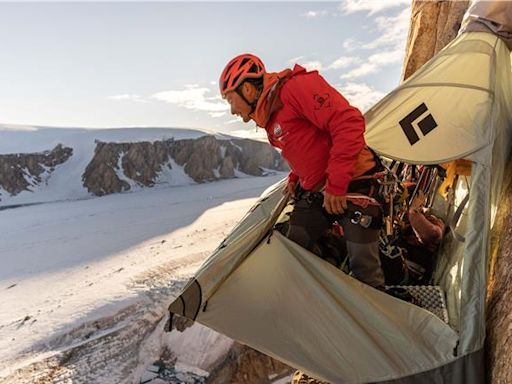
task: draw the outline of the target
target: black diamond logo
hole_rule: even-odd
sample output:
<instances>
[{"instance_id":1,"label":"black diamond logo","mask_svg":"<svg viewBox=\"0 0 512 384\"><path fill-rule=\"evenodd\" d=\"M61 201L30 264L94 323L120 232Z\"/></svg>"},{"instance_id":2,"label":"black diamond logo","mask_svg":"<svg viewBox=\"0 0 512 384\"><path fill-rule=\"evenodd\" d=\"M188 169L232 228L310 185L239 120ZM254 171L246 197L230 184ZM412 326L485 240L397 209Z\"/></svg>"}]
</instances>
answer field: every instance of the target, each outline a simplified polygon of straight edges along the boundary
<instances>
[{"instance_id":1,"label":"black diamond logo","mask_svg":"<svg viewBox=\"0 0 512 384\"><path fill-rule=\"evenodd\" d=\"M403 130L411 145L411 146L420 140L419 136L414 128L413 123L428 110L427 106L423 103L422 103L404 118L399 122L399 123ZM420 120L417 124L423 135L426 135L436 128L438 125L434 118L430 113L427 116Z\"/></svg>"}]
</instances>

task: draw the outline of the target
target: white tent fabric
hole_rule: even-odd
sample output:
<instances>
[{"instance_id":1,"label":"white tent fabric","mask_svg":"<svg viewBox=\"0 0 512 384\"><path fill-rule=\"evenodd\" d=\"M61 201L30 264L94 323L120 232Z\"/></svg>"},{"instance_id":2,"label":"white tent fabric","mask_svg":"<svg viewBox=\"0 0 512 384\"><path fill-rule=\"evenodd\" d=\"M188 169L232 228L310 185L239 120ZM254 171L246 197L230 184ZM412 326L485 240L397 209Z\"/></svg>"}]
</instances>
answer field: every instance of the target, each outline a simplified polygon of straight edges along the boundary
<instances>
[{"instance_id":1,"label":"white tent fabric","mask_svg":"<svg viewBox=\"0 0 512 384\"><path fill-rule=\"evenodd\" d=\"M500 66L508 50L497 36L487 33L468 33L462 35L445 48L433 59L366 113L367 125L365 137L368 145L379 153L405 162L419 164L435 164L457 159L464 158L484 163L489 160L484 153L477 151L490 144L493 132L487 127L493 108L496 77L497 45L502 52Z\"/></svg>"},{"instance_id":2,"label":"white tent fabric","mask_svg":"<svg viewBox=\"0 0 512 384\"><path fill-rule=\"evenodd\" d=\"M367 123L366 139L369 145L380 154L410 163L422 164L437 163L463 158L474 161L470 187L471 193L468 208L468 224L465 243L448 251L460 258L457 262L462 286L453 283L452 277L442 282L449 300L458 302L449 304L452 309L450 317L459 319L455 327L461 332L459 352L463 354L472 352L481 347L485 336L485 296L488 255L488 234L492 220L491 197L495 202L499 195L504 167L510 146L512 109L511 105L512 79L510 63L510 51L502 40L493 34L484 32L470 32L462 34L408 80L366 113ZM408 121L403 122L419 105L427 106L422 115L415 114ZM433 127L430 131L424 126Z\"/></svg>"},{"instance_id":3,"label":"white tent fabric","mask_svg":"<svg viewBox=\"0 0 512 384\"><path fill-rule=\"evenodd\" d=\"M225 282L208 302L208 310L198 316L198 321L203 322L229 336L294 366L303 367L314 376L335 383L357 383L399 377L410 373L428 370L437 366L439 361L452 361L458 337L454 331L432 313L392 297L363 284L315 256L276 232L268 242L262 242L238 269Z\"/></svg>"},{"instance_id":4,"label":"white tent fabric","mask_svg":"<svg viewBox=\"0 0 512 384\"><path fill-rule=\"evenodd\" d=\"M447 294L454 322L449 326L427 311L389 296L357 281L275 232L271 235L271 228L285 203L282 193L283 183L266 192L259 202L199 270L179 298L170 305L170 312L186 316L317 377L335 383L367 383L409 377L459 361L472 361L467 357L482 350L485 333L485 292L487 281L488 247L493 205L498 201L505 164L509 155L512 124L512 78L509 50L502 40L488 32L468 32L461 35L413 76L380 102L367 113L367 142L381 155L411 163L432 164L462 158L474 161L470 185L470 198L466 212L465 242L446 247L444 256L455 273L442 273L440 282ZM443 377L444 371L438 370L435 377ZM464 383L463 375L455 383Z\"/></svg>"},{"instance_id":5,"label":"white tent fabric","mask_svg":"<svg viewBox=\"0 0 512 384\"><path fill-rule=\"evenodd\" d=\"M266 236L237 267L226 274L225 266L214 264L212 256L201 268L182 296L170 306L171 312L185 315L241 342L304 370L314 376L335 383L359 383L399 377L436 368L442 362L454 361L458 336L450 327L430 312L387 295L352 278L276 232ZM263 216L283 200L282 184L277 186L261 199L235 230L239 235L230 237L219 248L219 252L242 257L248 248L240 247L240 235L257 226L265 227L276 220L271 215ZM225 275L215 288L211 284L211 275Z\"/></svg>"}]
</instances>

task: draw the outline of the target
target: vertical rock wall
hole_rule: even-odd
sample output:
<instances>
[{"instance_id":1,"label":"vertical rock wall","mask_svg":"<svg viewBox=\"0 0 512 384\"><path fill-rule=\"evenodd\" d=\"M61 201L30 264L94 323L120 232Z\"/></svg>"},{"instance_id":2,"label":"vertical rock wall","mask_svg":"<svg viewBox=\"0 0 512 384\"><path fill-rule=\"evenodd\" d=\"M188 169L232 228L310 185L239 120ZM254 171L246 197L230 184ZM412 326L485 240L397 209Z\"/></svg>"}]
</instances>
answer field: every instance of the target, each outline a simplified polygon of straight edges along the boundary
<instances>
[{"instance_id":1,"label":"vertical rock wall","mask_svg":"<svg viewBox=\"0 0 512 384\"><path fill-rule=\"evenodd\" d=\"M238 384L252 383L253 384L271 384L277 377L290 376L293 370L283 363L257 351L249 347L235 343L229 352L226 358L210 375L207 380L207 384L223 384L227 383Z\"/></svg>"},{"instance_id":2,"label":"vertical rock wall","mask_svg":"<svg viewBox=\"0 0 512 384\"><path fill-rule=\"evenodd\" d=\"M464 14L469 5L469 1L418 1L414 0L412 6L411 19L402 74L402 79L405 80L451 41L456 37L459 28Z\"/></svg>"},{"instance_id":3,"label":"vertical rock wall","mask_svg":"<svg viewBox=\"0 0 512 384\"><path fill-rule=\"evenodd\" d=\"M512 367L510 363L512 359L512 176L512 167L509 167L507 174L508 181L492 233L491 270L487 296L487 317L486 326L487 330L486 349L488 372L488 382L495 384L505 384L512 383Z\"/></svg>"}]
</instances>

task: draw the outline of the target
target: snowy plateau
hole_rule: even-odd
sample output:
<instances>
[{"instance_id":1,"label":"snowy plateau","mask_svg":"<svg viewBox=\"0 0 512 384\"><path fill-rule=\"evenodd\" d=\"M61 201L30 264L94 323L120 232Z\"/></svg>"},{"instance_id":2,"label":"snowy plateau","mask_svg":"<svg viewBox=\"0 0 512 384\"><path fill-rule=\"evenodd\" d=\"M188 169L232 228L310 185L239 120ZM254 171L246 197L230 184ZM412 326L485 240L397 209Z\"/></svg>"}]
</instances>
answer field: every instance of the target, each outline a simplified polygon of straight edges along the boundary
<instances>
[{"instance_id":1,"label":"snowy plateau","mask_svg":"<svg viewBox=\"0 0 512 384\"><path fill-rule=\"evenodd\" d=\"M237 172L235 177L207 183L196 183L176 164L166 171L164 181L151 188L133 188L126 192L97 197L84 188L81 175L94 154L95 141L114 142L132 142L174 139L193 139L206 135L199 131L172 129L123 129L95 130L0 126L0 154L45 152L59 144L73 148L71 159L46 174L36 186L13 197L1 189L0 219L0 383L126 383L207 382L210 369L224 359L234 344L232 340L196 324L179 333L165 333L163 329L167 318L167 307L202 263L243 216L266 188L285 177L286 173L277 171L267 172L264 177L256 177ZM173 361L172 374L158 378L158 361ZM289 383L289 375L273 375L268 382Z\"/></svg>"}]
</instances>

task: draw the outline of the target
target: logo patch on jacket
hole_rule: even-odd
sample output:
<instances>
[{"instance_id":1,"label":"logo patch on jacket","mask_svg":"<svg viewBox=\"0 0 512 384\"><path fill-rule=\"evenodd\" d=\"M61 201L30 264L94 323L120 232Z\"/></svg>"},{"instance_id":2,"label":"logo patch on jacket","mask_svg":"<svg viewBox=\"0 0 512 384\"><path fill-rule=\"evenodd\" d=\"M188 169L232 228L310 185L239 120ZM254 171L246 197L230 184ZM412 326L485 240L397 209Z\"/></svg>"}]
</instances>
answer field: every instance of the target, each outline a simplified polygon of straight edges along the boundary
<instances>
[{"instance_id":1,"label":"logo patch on jacket","mask_svg":"<svg viewBox=\"0 0 512 384\"><path fill-rule=\"evenodd\" d=\"M279 124L275 124L273 129L273 133L275 137L278 137L282 135L282 129L280 125Z\"/></svg>"},{"instance_id":2,"label":"logo patch on jacket","mask_svg":"<svg viewBox=\"0 0 512 384\"><path fill-rule=\"evenodd\" d=\"M315 104L314 105L314 109L317 110L324 108L329 108L331 107L330 100L330 96L327 92L322 94L316 94L313 96Z\"/></svg>"}]
</instances>

